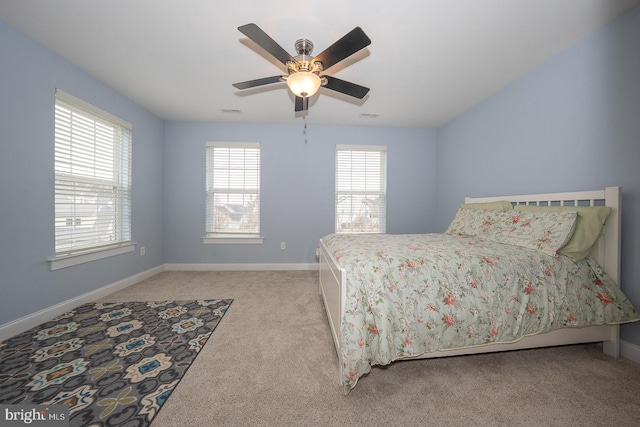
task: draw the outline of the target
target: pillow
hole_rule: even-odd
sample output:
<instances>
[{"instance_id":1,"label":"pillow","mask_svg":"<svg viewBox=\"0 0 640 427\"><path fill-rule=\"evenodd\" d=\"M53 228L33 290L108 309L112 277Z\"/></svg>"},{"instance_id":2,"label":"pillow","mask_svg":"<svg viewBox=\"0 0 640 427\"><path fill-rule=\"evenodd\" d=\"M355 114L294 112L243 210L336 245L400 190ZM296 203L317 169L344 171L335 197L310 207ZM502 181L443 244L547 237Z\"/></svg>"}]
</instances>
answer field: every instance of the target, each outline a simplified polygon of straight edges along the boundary
<instances>
[{"instance_id":1,"label":"pillow","mask_svg":"<svg viewBox=\"0 0 640 427\"><path fill-rule=\"evenodd\" d=\"M567 256L575 262L587 256L598 237L606 219L611 211L611 207L601 206L592 207L582 206L545 206L523 205L517 205L514 209L520 211L536 212L541 211L577 211L577 217L575 231L570 240L558 251Z\"/></svg>"},{"instance_id":2,"label":"pillow","mask_svg":"<svg viewBox=\"0 0 640 427\"><path fill-rule=\"evenodd\" d=\"M470 209L476 209L497 210L501 210L505 211L513 209L512 202L505 200L500 201L480 203L467 203L460 206L461 208Z\"/></svg>"},{"instance_id":3,"label":"pillow","mask_svg":"<svg viewBox=\"0 0 640 427\"><path fill-rule=\"evenodd\" d=\"M460 207L451 223L445 233L461 236L486 236L489 223L486 222L489 210L483 209L467 209L463 207Z\"/></svg>"},{"instance_id":4,"label":"pillow","mask_svg":"<svg viewBox=\"0 0 640 427\"><path fill-rule=\"evenodd\" d=\"M490 211L493 216L490 220L490 226L488 227L487 238L493 241L542 251L555 257L557 251L566 244L574 233L577 216L577 211L541 211L529 212L512 210L514 211Z\"/></svg>"}]
</instances>

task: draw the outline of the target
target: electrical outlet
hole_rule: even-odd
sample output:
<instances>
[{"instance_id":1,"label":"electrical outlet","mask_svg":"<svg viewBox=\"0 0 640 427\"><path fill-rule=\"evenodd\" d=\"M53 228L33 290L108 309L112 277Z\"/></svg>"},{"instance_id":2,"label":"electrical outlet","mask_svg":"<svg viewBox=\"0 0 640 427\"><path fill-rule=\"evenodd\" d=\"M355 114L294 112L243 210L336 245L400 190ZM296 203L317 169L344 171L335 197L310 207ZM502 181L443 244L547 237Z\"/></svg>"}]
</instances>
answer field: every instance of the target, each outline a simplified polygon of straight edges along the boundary
<instances>
[{"instance_id":1,"label":"electrical outlet","mask_svg":"<svg viewBox=\"0 0 640 427\"><path fill-rule=\"evenodd\" d=\"M286 248L286 242L281 242L281 250L285 250Z\"/></svg>"},{"instance_id":2,"label":"electrical outlet","mask_svg":"<svg viewBox=\"0 0 640 427\"><path fill-rule=\"evenodd\" d=\"M140 256L144 256L145 255L146 251L145 247L140 247Z\"/></svg>"}]
</instances>

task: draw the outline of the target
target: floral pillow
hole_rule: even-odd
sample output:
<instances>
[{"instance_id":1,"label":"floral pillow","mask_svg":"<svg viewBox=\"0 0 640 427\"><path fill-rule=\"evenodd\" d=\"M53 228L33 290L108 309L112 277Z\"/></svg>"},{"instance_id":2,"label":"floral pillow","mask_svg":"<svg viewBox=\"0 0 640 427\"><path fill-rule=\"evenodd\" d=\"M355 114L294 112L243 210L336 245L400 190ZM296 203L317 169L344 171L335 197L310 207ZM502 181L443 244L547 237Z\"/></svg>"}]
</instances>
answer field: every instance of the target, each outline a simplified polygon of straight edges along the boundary
<instances>
[{"instance_id":1,"label":"floral pillow","mask_svg":"<svg viewBox=\"0 0 640 427\"><path fill-rule=\"evenodd\" d=\"M491 210L485 209L478 209L474 208L470 209L464 207L460 207L457 212L453 220L446 231L446 233L461 236L473 236L486 237L488 226L490 223L486 220L492 217L487 213L492 211Z\"/></svg>"},{"instance_id":2,"label":"floral pillow","mask_svg":"<svg viewBox=\"0 0 640 427\"><path fill-rule=\"evenodd\" d=\"M574 233L577 217L577 211L560 211L554 212L544 211L528 212L527 211L489 211L490 217L486 218L486 222L488 222L486 235L489 240L542 251L555 257L557 251L565 245Z\"/></svg>"}]
</instances>

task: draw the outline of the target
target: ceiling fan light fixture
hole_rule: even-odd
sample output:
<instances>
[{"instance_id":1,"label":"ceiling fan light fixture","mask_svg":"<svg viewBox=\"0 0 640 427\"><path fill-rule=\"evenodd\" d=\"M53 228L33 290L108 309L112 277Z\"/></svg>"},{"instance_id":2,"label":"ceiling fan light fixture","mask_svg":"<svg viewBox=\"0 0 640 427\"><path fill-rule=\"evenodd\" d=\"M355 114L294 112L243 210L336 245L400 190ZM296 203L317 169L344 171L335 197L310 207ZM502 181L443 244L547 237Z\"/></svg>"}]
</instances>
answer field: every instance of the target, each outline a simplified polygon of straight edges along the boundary
<instances>
[{"instance_id":1,"label":"ceiling fan light fixture","mask_svg":"<svg viewBox=\"0 0 640 427\"><path fill-rule=\"evenodd\" d=\"M317 74L306 71L300 71L289 75L286 80L287 85L292 92L298 97L307 98L313 96L318 90L321 85L321 79Z\"/></svg>"}]
</instances>

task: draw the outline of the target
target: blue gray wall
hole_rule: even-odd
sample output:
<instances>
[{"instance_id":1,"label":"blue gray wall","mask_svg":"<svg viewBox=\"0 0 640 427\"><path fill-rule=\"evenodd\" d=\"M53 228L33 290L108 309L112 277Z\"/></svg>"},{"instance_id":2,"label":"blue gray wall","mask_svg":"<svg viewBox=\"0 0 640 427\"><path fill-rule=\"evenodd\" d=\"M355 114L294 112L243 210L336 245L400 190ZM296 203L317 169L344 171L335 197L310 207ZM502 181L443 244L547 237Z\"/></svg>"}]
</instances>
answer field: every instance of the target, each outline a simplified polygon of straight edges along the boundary
<instances>
[{"instance_id":1,"label":"blue gray wall","mask_svg":"<svg viewBox=\"0 0 640 427\"><path fill-rule=\"evenodd\" d=\"M0 325L68 300L162 264L163 260L163 224L162 197L164 125L162 121L42 46L0 21L0 318ZM143 258L136 252L51 272L47 260L54 255L54 195L54 96L57 87L133 124L133 207L132 230L134 239L147 248L146 254Z\"/></svg>"},{"instance_id":2,"label":"blue gray wall","mask_svg":"<svg viewBox=\"0 0 640 427\"><path fill-rule=\"evenodd\" d=\"M319 238L334 231L335 144L387 145L387 233L421 233L433 230L435 226L435 206L431 201L435 199L436 167L435 130L417 129L308 126L305 139L302 124L294 126L252 124L198 123L168 122L166 126L165 153L165 235L165 263L313 263ZM263 245L204 245L201 240L204 234L205 192L205 145L206 141L241 142L261 142L261 235L265 238ZM286 242L286 250L280 250L280 242Z\"/></svg>"},{"instance_id":3,"label":"blue gray wall","mask_svg":"<svg viewBox=\"0 0 640 427\"><path fill-rule=\"evenodd\" d=\"M594 189L620 185L623 189L621 286L636 307L640 308L640 175L640 6L636 8L581 41L438 130L437 227L440 232L445 229L464 196L540 193ZM640 346L640 323L623 326L621 336L625 340Z\"/></svg>"}]
</instances>

